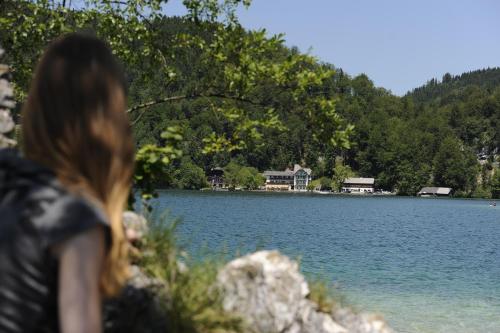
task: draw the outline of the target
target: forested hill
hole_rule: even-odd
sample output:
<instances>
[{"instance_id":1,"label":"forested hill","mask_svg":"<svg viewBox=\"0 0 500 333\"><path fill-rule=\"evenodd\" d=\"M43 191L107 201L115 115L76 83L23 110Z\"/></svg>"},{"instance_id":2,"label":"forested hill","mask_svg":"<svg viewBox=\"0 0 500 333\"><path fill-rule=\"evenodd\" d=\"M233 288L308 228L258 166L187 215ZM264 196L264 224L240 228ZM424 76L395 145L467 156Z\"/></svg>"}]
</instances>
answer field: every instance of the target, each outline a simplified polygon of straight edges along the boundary
<instances>
[{"instance_id":1,"label":"forested hill","mask_svg":"<svg viewBox=\"0 0 500 333\"><path fill-rule=\"evenodd\" d=\"M401 98L386 94L385 89L373 89L368 78L355 78L350 80L354 93L346 96L340 96L339 111L356 126L353 148L347 152L348 162L361 176L374 176L381 188L396 189L403 194L415 194L423 185L446 186L451 187L465 195L473 195L484 196L490 193L490 188L496 186L496 180L492 178L495 159L500 143L500 68L474 71L454 77L446 74L442 83L432 80L426 85Z\"/></svg>"},{"instance_id":2,"label":"forested hill","mask_svg":"<svg viewBox=\"0 0 500 333\"><path fill-rule=\"evenodd\" d=\"M448 73L444 75L440 82L434 79L429 81L426 85L415 89L405 97L411 98L420 109L429 108L449 118L448 124L458 138L469 147L478 155L489 156L496 154L500 145L500 122L499 105L500 83L500 68L496 67L468 72L453 77Z\"/></svg>"},{"instance_id":3,"label":"forested hill","mask_svg":"<svg viewBox=\"0 0 500 333\"><path fill-rule=\"evenodd\" d=\"M338 179L349 174L376 178L377 187L387 190L394 190L401 194L414 194L424 186L448 186L463 195L488 196L498 180L492 178L496 152L500 144L500 68L480 70L456 76L445 75L443 82L433 80L403 97L395 96L385 89L376 87L367 75L351 76L333 65L318 62L310 66L335 70L335 74L309 93L336 100L335 110L346 122L354 125L350 148L335 148L317 139L319 117L314 124L308 121L311 106L298 100L293 102L293 97L265 81L253 87L251 95L252 100L271 104L283 128L261 128L259 142L251 142L235 150L208 154L204 150L204 139L211 133L225 134L234 130L231 121L214 113L214 99L185 99L177 102L160 104L148 109L135 121L134 129L139 147L147 143L162 144L163 140L161 133L167 126L181 126L183 134L183 158L170 166L171 179L163 179L164 185L186 188L199 188L207 185L203 175L213 167L225 167L235 185L254 187L258 185L257 173L269 169L282 170L296 163L312 168L314 176L324 189L339 183ZM166 85L161 80L144 82L134 79L134 68L130 72L132 82L130 94L132 100L145 100L159 96L167 89L172 95L189 93L212 69L203 62L196 53L186 50L185 54L177 56L174 63L179 80L176 85ZM167 43L173 31L193 30L189 23L177 18L166 18L160 24ZM279 62L297 53L296 49L281 47L265 55L269 61ZM234 104L256 117L266 111L257 104L242 101Z\"/></svg>"},{"instance_id":4,"label":"forested hill","mask_svg":"<svg viewBox=\"0 0 500 333\"><path fill-rule=\"evenodd\" d=\"M486 89L494 89L500 85L500 67L495 67L467 72L454 76L448 73L444 74L441 81L434 79L429 80L426 84L411 91L406 95L412 97L419 102L429 102L438 99L445 98L449 95L455 94L459 94L470 86L475 86Z\"/></svg>"}]
</instances>

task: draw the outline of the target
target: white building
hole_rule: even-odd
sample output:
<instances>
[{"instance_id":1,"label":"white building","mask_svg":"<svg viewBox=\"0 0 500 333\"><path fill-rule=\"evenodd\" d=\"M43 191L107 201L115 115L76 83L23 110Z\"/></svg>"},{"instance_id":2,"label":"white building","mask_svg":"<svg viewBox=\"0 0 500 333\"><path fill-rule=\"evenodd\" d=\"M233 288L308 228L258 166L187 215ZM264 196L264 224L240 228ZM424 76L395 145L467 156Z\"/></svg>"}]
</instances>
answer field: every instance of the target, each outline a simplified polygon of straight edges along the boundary
<instances>
[{"instance_id":1,"label":"white building","mask_svg":"<svg viewBox=\"0 0 500 333\"><path fill-rule=\"evenodd\" d=\"M302 168L299 164L295 164L293 170L287 169L284 171L279 171L269 170L264 172L263 175L266 179L266 183L265 186L266 190L270 190L275 191L275 190L290 191L290 190L297 191L306 191L308 186L312 180L312 170L309 168Z\"/></svg>"},{"instance_id":2,"label":"white building","mask_svg":"<svg viewBox=\"0 0 500 333\"><path fill-rule=\"evenodd\" d=\"M373 178L364 178L355 177L351 178L348 178L344 180L342 190L343 193L374 193L374 185L375 179Z\"/></svg>"},{"instance_id":3,"label":"white building","mask_svg":"<svg viewBox=\"0 0 500 333\"><path fill-rule=\"evenodd\" d=\"M424 187L416 194L419 196L425 197L434 196L448 196L452 193L452 188L442 187Z\"/></svg>"},{"instance_id":4,"label":"white building","mask_svg":"<svg viewBox=\"0 0 500 333\"><path fill-rule=\"evenodd\" d=\"M302 168L299 164L295 164L294 167L293 174L294 172L294 185L293 189L296 191L306 191L309 184L312 180L312 170L309 168Z\"/></svg>"}]
</instances>

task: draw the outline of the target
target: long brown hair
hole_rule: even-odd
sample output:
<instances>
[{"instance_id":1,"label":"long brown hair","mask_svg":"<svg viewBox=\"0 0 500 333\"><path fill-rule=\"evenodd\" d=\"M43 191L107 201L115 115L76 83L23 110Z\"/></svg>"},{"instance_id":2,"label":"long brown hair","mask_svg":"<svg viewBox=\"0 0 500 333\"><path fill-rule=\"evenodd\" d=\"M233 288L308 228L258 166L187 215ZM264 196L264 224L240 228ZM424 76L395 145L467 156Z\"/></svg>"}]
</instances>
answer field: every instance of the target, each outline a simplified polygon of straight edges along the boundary
<instances>
[{"instance_id":1,"label":"long brown hair","mask_svg":"<svg viewBox=\"0 0 500 333\"><path fill-rule=\"evenodd\" d=\"M122 225L122 214L129 192L133 170L133 142L130 125L125 112L126 105L125 86L122 72L111 52L105 43L94 37L81 34L68 34L51 43L38 64L28 97L22 112L22 127L24 151L27 157L52 169L60 180L69 190L86 196L100 204L109 218L112 234L112 242L110 250L107 255L101 276L101 289L105 295L112 295L119 291L127 276L127 246Z\"/></svg>"}]
</instances>

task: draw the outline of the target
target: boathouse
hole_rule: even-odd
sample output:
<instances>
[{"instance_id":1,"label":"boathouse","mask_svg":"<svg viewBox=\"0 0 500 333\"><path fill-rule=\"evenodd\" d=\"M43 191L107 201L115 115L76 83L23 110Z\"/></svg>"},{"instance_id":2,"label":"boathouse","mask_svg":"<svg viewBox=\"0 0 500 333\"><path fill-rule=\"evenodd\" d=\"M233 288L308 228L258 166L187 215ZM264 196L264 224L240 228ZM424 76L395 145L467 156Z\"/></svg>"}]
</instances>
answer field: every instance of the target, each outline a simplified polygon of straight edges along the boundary
<instances>
[{"instance_id":1,"label":"boathouse","mask_svg":"<svg viewBox=\"0 0 500 333\"><path fill-rule=\"evenodd\" d=\"M442 187L423 187L417 194L417 195L422 197L437 196L450 196L452 191L452 188Z\"/></svg>"},{"instance_id":2,"label":"boathouse","mask_svg":"<svg viewBox=\"0 0 500 333\"><path fill-rule=\"evenodd\" d=\"M372 178L351 177L344 180L342 189L342 193L374 193L374 183L376 179Z\"/></svg>"}]
</instances>

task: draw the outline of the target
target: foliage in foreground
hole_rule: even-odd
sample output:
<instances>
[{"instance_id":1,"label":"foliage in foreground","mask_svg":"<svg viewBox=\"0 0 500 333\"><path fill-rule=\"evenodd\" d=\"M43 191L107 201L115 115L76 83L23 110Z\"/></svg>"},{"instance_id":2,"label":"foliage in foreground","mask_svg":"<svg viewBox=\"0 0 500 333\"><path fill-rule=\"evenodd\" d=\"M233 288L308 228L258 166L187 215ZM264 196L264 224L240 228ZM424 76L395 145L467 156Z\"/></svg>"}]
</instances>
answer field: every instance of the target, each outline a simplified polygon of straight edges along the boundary
<instances>
[{"instance_id":1,"label":"foliage in foreground","mask_svg":"<svg viewBox=\"0 0 500 333\"><path fill-rule=\"evenodd\" d=\"M265 150L265 133L281 133L287 130L280 115L291 109L311 134L310 140L321 146L349 148L349 136L353 129L335 111L335 100L330 94L324 93L324 86L336 73L331 67L319 65L318 60L309 55L286 49L282 35L267 37L265 30L247 32L239 23L235 13L239 5L248 6L249 0L183 0L188 13L183 19L168 19L161 9L166 0L130 0L126 1L88 0L78 5L66 1L30 0L0 0L0 31L9 31L0 35L0 42L7 50L13 69L13 81L17 98L21 103L26 96L34 65L46 45L61 34L88 29L107 42L126 69L130 85L129 112L137 134L147 134L152 140L140 140L137 161L136 187L140 188L147 200L153 192L151 185L166 176L165 172L178 150L167 142L164 130L183 123L169 118L166 125L163 121L167 112L158 112L186 106L192 116L196 112L194 103L210 114L210 119L203 122L208 126L215 121L222 125L216 127L204 126L193 145L203 158L208 159L214 155L231 155L251 149Z\"/></svg>"},{"instance_id":2,"label":"foliage in foreground","mask_svg":"<svg viewBox=\"0 0 500 333\"><path fill-rule=\"evenodd\" d=\"M334 286L333 286L324 280L317 278L310 279L309 284L310 293L307 298L317 305L317 311L325 313L332 313L332 311L343 305L345 301L343 297L340 293L336 293Z\"/></svg>"},{"instance_id":3,"label":"foliage in foreground","mask_svg":"<svg viewBox=\"0 0 500 333\"><path fill-rule=\"evenodd\" d=\"M223 310L221 294L214 286L218 269L220 268L223 261L215 257L206 258L200 261L191 261L178 247L175 237L175 229L177 222L169 224L165 223L164 219L150 219L150 230L141 245L141 255L137 263L149 277L155 278L165 282L160 291L160 298L164 307L165 314L168 319L168 332L181 333L201 332L206 333L231 333L242 332L244 328L242 320L238 317Z\"/></svg>"}]
</instances>

